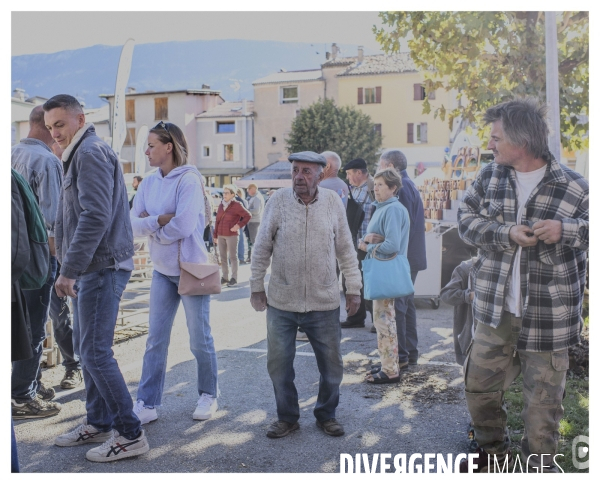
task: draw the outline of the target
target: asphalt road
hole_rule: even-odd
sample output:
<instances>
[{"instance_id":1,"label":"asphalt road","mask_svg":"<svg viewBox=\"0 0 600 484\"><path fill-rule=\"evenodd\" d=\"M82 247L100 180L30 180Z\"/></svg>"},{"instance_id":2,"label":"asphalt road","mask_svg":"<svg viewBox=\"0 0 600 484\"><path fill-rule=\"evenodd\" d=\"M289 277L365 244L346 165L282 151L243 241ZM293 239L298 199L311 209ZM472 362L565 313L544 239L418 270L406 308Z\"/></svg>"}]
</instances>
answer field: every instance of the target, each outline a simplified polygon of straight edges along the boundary
<instances>
[{"instance_id":1,"label":"asphalt road","mask_svg":"<svg viewBox=\"0 0 600 484\"><path fill-rule=\"evenodd\" d=\"M240 285L226 289L211 301L211 325L218 355L220 396L218 412L213 419L203 422L191 420L197 399L195 362L190 351L183 309L178 312L172 334L163 401L158 420L145 426L151 449L146 455L110 463L91 463L84 458L89 446L58 448L52 444L55 436L73 429L85 413L83 387L61 392L59 384L63 374L62 366L44 370L43 379L46 385L54 385L62 410L57 416L38 420L15 421L15 428L22 472L110 472L127 473L150 472L300 473L313 472L339 472L340 454L413 453L451 453L455 456L469 450L466 435L469 418L464 401L461 368L455 365L451 332L453 309L443 305L434 311L426 301L417 301L420 359L415 370L405 375L403 383L388 385L371 385L364 383L363 376L370 363L377 360L376 335L369 332L369 328L343 330L342 347L345 371L337 417L344 426L347 434L339 438L327 436L316 427L312 411L317 394L319 376L310 343L298 341L295 364L296 380L302 412L300 430L282 439L270 440L265 435L268 426L276 417L273 389L266 368L266 332L265 313L254 313L249 303L249 265L240 266ZM134 399L139 378L146 339L145 335L114 346L115 354Z\"/></svg>"}]
</instances>

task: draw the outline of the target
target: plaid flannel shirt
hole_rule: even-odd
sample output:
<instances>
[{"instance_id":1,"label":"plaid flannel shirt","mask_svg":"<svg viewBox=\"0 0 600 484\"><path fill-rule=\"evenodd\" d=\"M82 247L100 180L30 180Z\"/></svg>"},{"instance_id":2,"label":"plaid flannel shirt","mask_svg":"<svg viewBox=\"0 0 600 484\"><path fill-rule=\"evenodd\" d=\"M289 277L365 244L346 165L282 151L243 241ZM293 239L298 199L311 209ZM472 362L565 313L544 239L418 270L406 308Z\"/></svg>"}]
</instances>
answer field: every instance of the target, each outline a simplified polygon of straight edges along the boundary
<instances>
[{"instance_id":1,"label":"plaid flannel shirt","mask_svg":"<svg viewBox=\"0 0 600 484\"><path fill-rule=\"evenodd\" d=\"M499 326L517 245L508 238L511 225L524 224L531 225L537 221L550 219L562 221L562 238L558 244L546 244L541 241L535 246L521 249L521 293L523 304L522 329L517 345L518 349L533 351L557 351L578 343L581 329L581 313L586 275L586 258L589 241L589 184L581 175L552 160L549 164L543 179L527 200L522 221L517 221L516 177L512 168L492 163L483 169L473 184L467 191L458 209L458 228L461 238L467 243L480 249L478 259L473 268L473 283L475 294L473 305L475 321L495 327Z\"/></svg>"},{"instance_id":2,"label":"plaid flannel shirt","mask_svg":"<svg viewBox=\"0 0 600 484\"><path fill-rule=\"evenodd\" d=\"M363 209L365 216L360 228L359 229L357 235L357 244L359 239L362 239L367 233L367 228L372 215L376 207L371 203L376 200L372 197L368 187L369 183L366 180L365 183L359 187L351 186L352 195L356 202L360 203Z\"/></svg>"}]
</instances>

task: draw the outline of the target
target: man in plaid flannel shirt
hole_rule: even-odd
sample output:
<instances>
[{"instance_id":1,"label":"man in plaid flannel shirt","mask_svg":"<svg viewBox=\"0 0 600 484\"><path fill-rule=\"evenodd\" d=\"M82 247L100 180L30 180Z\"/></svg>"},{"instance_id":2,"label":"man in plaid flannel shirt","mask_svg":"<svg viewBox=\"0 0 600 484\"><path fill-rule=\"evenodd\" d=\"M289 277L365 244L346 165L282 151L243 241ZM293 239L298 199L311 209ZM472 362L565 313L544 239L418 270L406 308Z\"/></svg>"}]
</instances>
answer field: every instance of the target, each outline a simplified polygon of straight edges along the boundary
<instances>
[{"instance_id":1,"label":"man in plaid flannel shirt","mask_svg":"<svg viewBox=\"0 0 600 484\"><path fill-rule=\"evenodd\" d=\"M480 445L479 467L486 467L489 455L495 456L502 465L506 460L512 468L503 392L522 371L525 431L521 443L521 458L529 467L539 472L557 472L558 426L564 411L562 403L568 366L568 347L578 343L581 329L581 312L586 273L586 256L589 240L589 185L582 176L557 162L548 150L547 139L546 108L530 98L504 102L487 110L483 120L493 126L488 148L494 152L495 161L483 169L462 200L458 213L459 233L463 240L479 249L478 259L473 268L474 317L478 324L473 342L465 363L465 393L475 430L475 438Z\"/></svg>"},{"instance_id":2,"label":"man in plaid flannel shirt","mask_svg":"<svg viewBox=\"0 0 600 484\"><path fill-rule=\"evenodd\" d=\"M374 184L373 179L368 173L366 161L360 157L347 163L344 168L351 188L352 198L362 206L364 213L364 219L358 231L356 243L366 235L366 230L375 207L372 204L375 200L373 189ZM367 310L372 316L372 301L364 300L364 279L363 282L363 289L361 289L361 303L359 309L356 314L340 323L342 328L364 328ZM366 255L364 251L357 249L357 255L359 262L359 268L362 268L361 264ZM345 293L345 281L343 278L343 288Z\"/></svg>"}]
</instances>

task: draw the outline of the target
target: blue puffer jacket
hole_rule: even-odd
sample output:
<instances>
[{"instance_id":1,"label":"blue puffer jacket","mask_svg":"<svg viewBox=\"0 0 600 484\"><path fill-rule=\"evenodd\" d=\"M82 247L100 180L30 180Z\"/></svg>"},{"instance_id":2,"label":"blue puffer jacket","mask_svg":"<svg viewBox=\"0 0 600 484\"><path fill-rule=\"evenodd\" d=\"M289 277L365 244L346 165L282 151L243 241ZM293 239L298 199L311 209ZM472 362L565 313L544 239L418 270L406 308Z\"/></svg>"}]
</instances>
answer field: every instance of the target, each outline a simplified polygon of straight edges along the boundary
<instances>
[{"instance_id":1,"label":"blue puffer jacket","mask_svg":"<svg viewBox=\"0 0 600 484\"><path fill-rule=\"evenodd\" d=\"M68 169L64 177L62 191L59 202L55 228L55 240L57 256L61 266L61 275L71 279L76 279L84 273L94 272L112 266L119 267L119 263L132 257L134 253L132 229L129 214L129 207L125 184L119 161L112 149L96 135L92 124L85 131L66 162Z\"/></svg>"}]
</instances>

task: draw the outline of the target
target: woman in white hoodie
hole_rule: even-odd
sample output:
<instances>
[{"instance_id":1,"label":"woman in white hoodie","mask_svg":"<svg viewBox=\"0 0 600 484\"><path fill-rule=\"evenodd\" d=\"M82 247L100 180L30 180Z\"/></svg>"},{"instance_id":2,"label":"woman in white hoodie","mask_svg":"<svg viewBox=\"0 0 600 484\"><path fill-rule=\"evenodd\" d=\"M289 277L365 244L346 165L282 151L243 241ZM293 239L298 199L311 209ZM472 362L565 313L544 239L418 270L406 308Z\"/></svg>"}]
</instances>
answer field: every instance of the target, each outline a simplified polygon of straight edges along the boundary
<instances>
[{"instance_id":1,"label":"woman in white hoodie","mask_svg":"<svg viewBox=\"0 0 600 484\"><path fill-rule=\"evenodd\" d=\"M149 333L144 356L142 374L139 385L134 410L143 424L158 419L156 407L160 406L164 383L170 334L179 303L183 302L190 339L190 348L197 361L197 380L199 399L192 419L201 420L209 419L217 409L217 360L209 322L209 310L210 296L181 296L177 293L180 272L179 259L186 262L205 263L208 257L203 238L205 226L205 197L200 173L195 166L187 165L188 147L184 134L175 124L161 122L149 131L147 155L151 166L158 167L157 171L144 179L137 192L131 212L131 219L134 236L148 236L150 254L154 267L150 296Z\"/></svg>"}]
</instances>

